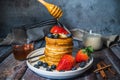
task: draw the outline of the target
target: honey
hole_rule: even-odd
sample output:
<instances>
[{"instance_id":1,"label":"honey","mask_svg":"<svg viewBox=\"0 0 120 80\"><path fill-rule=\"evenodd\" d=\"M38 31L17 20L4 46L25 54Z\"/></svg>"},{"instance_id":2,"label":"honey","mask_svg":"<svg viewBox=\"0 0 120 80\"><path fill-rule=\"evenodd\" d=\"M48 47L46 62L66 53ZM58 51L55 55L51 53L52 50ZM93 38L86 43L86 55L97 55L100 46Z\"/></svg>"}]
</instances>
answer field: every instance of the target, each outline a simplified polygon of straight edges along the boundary
<instances>
[{"instance_id":1,"label":"honey","mask_svg":"<svg viewBox=\"0 0 120 80\"><path fill-rule=\"evenodd\" d=\"M28 44L18 45L13 45L13 53L16 60L22 60L26 59L27 55L32 51L34 50L34 44L32 43Z\"/></svg>"}]
</instances>

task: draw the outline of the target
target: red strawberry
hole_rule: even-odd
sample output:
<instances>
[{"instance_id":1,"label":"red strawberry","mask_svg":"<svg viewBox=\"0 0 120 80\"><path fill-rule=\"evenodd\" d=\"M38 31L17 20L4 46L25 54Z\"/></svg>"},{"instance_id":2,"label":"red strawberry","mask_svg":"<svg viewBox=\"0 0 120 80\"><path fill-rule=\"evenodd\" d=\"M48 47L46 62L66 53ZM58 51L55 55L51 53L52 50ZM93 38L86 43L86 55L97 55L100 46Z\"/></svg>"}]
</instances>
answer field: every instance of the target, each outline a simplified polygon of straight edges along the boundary
<instances>
[{"instance_id":1,"label":"red strawberry","mask_svg":"<svg viewBox=\"0 0 120 80\"><path fill-rule=\"evenodd\" d=\"M52 27L50 31L51 33L56 34L68 34L68 33L63 27L56 25Z\"/></svg>"},{"instance_id":2,"label":"red strawberry","mask_svg":"<svg viewBox=\"0 0 120 80\"><path fill-rule=\"evenodd\" d=\"M65 54L61 59L59 63L58 64L57 68L55 68L59 71L64 70L71 70L72 68L75 64L75 60L73 56L68 54Z\"/></svg>"},{"instance_id":3,"label":"red strawberry","mask_svg":"<svg viewBox=\"0 0 120 80\"><path fill-rule=\"evenodd\" d=\"M81 51L80 49L76 55L75 59L77 63L78 62L87 61L89 58L86 52L84 52L81 48Z\"/></svg>"},{"instance_id":4,"label":"red strawberry","mask_svg":"<svg viewBox=\"0 0 120 80\"><path fill-rule=\"evenodd\" d=\"M80 62L87 61L89 59L90 55L93 51L92 47L87 47L87 48L79 50L76 55L75 58L76 62Z\"/></svg>"}]
</instances>

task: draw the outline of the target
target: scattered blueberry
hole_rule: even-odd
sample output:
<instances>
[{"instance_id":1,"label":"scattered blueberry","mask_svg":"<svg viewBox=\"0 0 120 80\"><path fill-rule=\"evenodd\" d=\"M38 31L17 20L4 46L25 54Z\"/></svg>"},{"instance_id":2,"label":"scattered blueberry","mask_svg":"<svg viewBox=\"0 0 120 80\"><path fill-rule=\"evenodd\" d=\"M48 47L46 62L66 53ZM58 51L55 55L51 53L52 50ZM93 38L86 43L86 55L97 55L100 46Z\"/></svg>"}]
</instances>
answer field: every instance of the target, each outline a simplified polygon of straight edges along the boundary
<instances>
[{"instance_id":1,"label":"scattered blueberry","mask_svg":"<svg viewBox=\"0 0 120 80\"><path fill-rule=\"evenodd\" d=\"M51 65L51 69L56 69L56 65L52 64L54 65Z\"/></svg>"},{"instance_id":2,"label":"scattered blueberry","mask_svg":"<svg viewBox=\"0 0 120 80\"><path fill-rule=\"evenodd\" d=\"M39 68L38 64L35 64L34 66L35 68Z\"/></svg>"},{"instance_id":3,"label":"scattered blueberry","mask_svg":"<svg viewBox=\"0 0 120 80\"><path fill-rule=\"evenodd\" d=\"M46 68L48 67L48 63L44 62L46 63L43 63L43 67Z\"/></svg>"},{"instance_id":4,"label":"scattered blueberry","mask_svg":"<svg viewBox=\"0 0 120 80\"><path fill-rule=\"evenodd\" d=\"M37 65L38 63L38 66L42 66L43 64L43 62L42 61L38 61Z\"/></svg>"},{"instance_id":5,"label":"scattered blueberry","mask_svg":"<svg viewBox=\"0 0 120 80\"><path fill-rule=\"evenodd\" d=\"M77 69L76 67L73 67L72 70L73 71Z\"/></svg>"},{"instance_id":6,"label":"scattered blueberry","mask_svg":"<svg viewBox=\"0 0 120 80\"><path fill-rule=\"evenodd\" d=\"M81 62L79 66L79 67L83 68L86 64L86 62Z\"/></svg>"},{"instance_id":7,"label":"scattered blueberry","mask_svg":"<svg viewBox=\"0 0 120 80\"><path fill-rule=\"evenodd\" d=\"M67 34L66 36L69 38L70 37L72 37L72 34Z\"/></svg>"},{"instance_id":8,"label":"scattered blueberry","mask_svg":"<svg viewBox=\"0 0 120 80\"><path fill-rule=\"evenodd\" d=\"M48 67L47 66L46 71L52 71L52 69Z\"/></svg>"},{"instance_id":9,"label":"scattered blueberry","mask_svg":"<svg viewBox=\"0 0 120 80\"><path fill-rule=\"evenodd\" d=\"M59 34L55 34L54 37L55 39L59 38Z\"/></svg>"},{"instance_id":10,"label":"scattered blueberry","mask_svg":"<svg viewBox=\"0 0 120 80\"><path fill-rule=\"evenodd\" d=\"M53 34L49 33L48 35L47 33L47 37L52 38L54 37Z\"/></svg>"}]
</instances>

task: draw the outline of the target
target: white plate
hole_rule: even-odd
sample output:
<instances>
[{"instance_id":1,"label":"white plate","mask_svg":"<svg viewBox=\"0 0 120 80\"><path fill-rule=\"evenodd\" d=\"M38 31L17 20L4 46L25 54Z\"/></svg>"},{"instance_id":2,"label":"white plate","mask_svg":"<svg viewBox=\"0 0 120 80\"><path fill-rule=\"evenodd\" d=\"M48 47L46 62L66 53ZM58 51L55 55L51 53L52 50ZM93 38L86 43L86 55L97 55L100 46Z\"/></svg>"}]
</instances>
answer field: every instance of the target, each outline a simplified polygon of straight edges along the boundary
<instances>
[{"instance_id":1,"label":"white plate","mask_svg":"<svg viewBox=\"0 0 120 80\"><path fill-rule=\"evenodd\" d=\"M52 79L65 79L72 78L81 74L90 68L93 62L93 56L91 59L86 65L85 67L81 68L79 67L77 70L71 71L59 72L55 70L53 71L46 71L44 68L40 67L40 69L35 68L33 65L37 63L37 61L33 63L30 62L36 60L37 60L40 58L38 57L35 58L30 60L31 61L26 61L29 68L34 72L43 77L49 78ZM27 57L27 58L30 57L40 54L43 54L44 50L44 48L40 48L40 49L35 50L30 53Z\"/></svg>"}]
</instances>

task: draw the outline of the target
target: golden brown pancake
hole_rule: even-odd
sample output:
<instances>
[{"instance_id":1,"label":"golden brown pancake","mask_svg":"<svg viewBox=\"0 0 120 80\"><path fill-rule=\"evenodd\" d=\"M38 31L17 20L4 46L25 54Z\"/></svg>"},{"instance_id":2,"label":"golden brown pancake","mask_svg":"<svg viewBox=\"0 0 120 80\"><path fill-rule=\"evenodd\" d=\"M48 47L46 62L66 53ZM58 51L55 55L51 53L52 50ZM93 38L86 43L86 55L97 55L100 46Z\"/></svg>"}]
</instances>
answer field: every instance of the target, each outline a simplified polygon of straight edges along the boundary
<instances>
[{"instance_id":1,"label":"golden brown pancake","mask_svg":"<svg viewBox=\"0 0 120 80\"><path fill-rule=\"evenodd\" d=\"M59 62L63 55L68 54L72 54L73 43L73 39L71 38L59 38L57 39L45 37L46 44L44 53L45 55L45 61L50 65L55 64L56 66Z\"/></svg>"}]
</instances>

